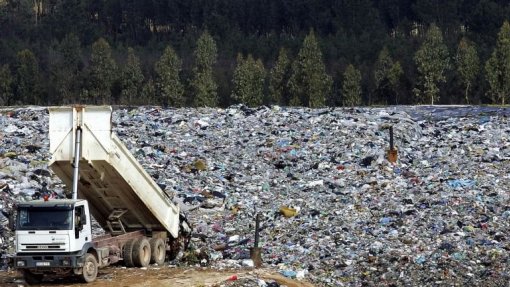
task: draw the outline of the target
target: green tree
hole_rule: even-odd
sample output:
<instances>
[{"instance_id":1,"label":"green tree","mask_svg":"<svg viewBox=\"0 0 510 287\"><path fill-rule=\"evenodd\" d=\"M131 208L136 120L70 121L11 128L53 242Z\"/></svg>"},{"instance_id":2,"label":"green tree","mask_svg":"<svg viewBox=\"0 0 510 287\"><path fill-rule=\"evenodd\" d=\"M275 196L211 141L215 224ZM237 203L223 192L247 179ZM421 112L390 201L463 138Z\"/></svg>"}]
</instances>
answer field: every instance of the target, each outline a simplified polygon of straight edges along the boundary
<instances>
[{"instance_id":1,"label":"green tree","mask_svg":"<svg viewBox=\"0 0 510 287\"><path fill-rule=\"evenodd\" d=\"M117 78L117 66L114 59L112 58L111 47L105 39L101 38L92 44L92 51L90 65L90 72L88 86L89 87L88 94L88 102L96 104L112 104L112 88Z\"/></svg>"},{"instance_id":2,"label":"green tree","mask_svg":"<svg viewBox=\"0 0 510 287\"><path fill-rule=\"evenodd\" d=\"M378 56L378 58L374 68L374 76L376 88L380 88L384 85L388 83L384 81L388 78L387 77L389 71L393 65L393 60L390 55L388 48L385 46L381 51Z\"/></svg>"},{"instance_id":3,"label":"green tree","mask_svg":"<svg viewBox=\"0 0 510 287\"><path fill-rule=\"evenodd\" d=\"M479 72L480 64L476 49L474 45L469 41L465 38L462 38L458 46L457 51L456 58L457 72L459 76L461 81L465 88L465 100L468 105L470 103L469 94L470 89Z\"/></svg>"},{"instance_id":4,"label":"green tree","mask_svg":"<svg viewBox=\"0 0 510 287\"><path fill-rule=\"evenodd\" d=\"M346 69L343 76L342 92L343 98L343 106L357 106L361 105L362 101L361 94L361 74L359 70L355 68L352 64L349 64Z\"/></svg>"},{"instance_id":5,"label":"green tree","mask_svg":"<svg viewBox=\"0 0 510 287\"><path fill-rule=\"evenodd\" d=\"M9 65L6 64L1 67L0 68L0 106L3 106L10 105L13 96L12 87L13 80Z\"/></svg>"},{"instance_id":6,"label":"green tree","mask_svg":"<svg viewBox=\"0 0 510 287\"><path fill-rule=\"evenodd\" d=\"M13 104L40 104L38 84L39 76L39 69L38 62L34 54L30 50L26 49L21 51L17 55L17 60L15 76L15 96L17 100Z\"/></svg>"},{"instance_id":7,"label":"green tree","mask_svg":"<svg viewBox=\"0 0 510 287\"><path fill-rule=\"evenodd\" d=\"M498 34L496 46L485 66L486 76L490 86L489 93L494 103L501 103L503 106L510 96L510 25L508 21L505 20Z\"/></svg>"},{"instance_id":8,"label":"green tree","mask_svg":"<svg viewBox=\"0 0 510 287\"><path fill-rule=\"evenodd\" d=\"M59 50L63 57L63 62L64 66L68 68L71 72L76 73L81 68L82 64L82 57L81 44L79 39L77 35L70 33L72 34L67 34L61 42L59 46Z\"/></svg>"},{"instance_id":9,"label":"green tree","mask_svg":"<svg viewBox=\"0 0 510 287\"><path fill-rule=\"evenodd\" d=\"M217 49L215 41L209 33L206 30L199 38L197 41L197 47L194 54L195 63L193 69L193 77L191 81L191 89L193 92L195 106L203 106L214 107L218 105L217 86L213 76L213 66L215 65L217 57Z\"/></svg>"},{"instance_id":10,"label":"green tree","mask_svg":"<svg viewBox=\"0 0 510 287\"><path fill-rule=\"evenodd\" d=\"M269 77L269 99L270 103L284 105L288 103L288 82L290 75L290 61L287 55L285 48L281 48L279 52L278 58L275 66L271 69Z\"/></svg>"},{"instance_id":11,"label":"green tree","mask_svg":"<svg viewBox=\"0 0 510 287\"><path fill-rule=\"evenodd\" d=\"M415 62L419 74L418 78L419 86L414 91L416 96L421 103L428 101L433 105L439 98L439 94L440 90L438 86L441 83L446 81L445 73L450 68L450 63L447 46L444 43L442 34L440 28L433 23L429 28L426 34L425 39L420 48L416 53L414 57Z\"/></svg>"},{"instance_id":12,"label":"green tree","mask_svg":"<svg viewBox=\"0 0 510 287\"><path fill-rule=\"evenodd\" d=\"M184 106L185 102L183 94L185 92L179 76L182 68L182 62L174 50L171 46L167 46L163 54L159 60L155 65L155 70L157 77L155 83L157 101L165 106L169 106L180 107Z\"/></svg>"},{"instance_id":13,"label":"green tree","mask_svg":"<svg viewBox=\"0 0 510 287\"><path fill-rule=\"evenodd\" d=\"M403 70L400 64L398 61L394 63L389 71L387 79L389 84L389 86L393 92L395 96L395 103L398 104L398 99L399 95L398 90L399 92L400 82L401 77L403 74Z\"/></svg>"},{"instance_id":14,"label":"green tree","mask_svg":"<svg viewBox=\"0 0 510 287\"><path fill-rule=\"evenodd\" d=\"M291 76L289 80L289 88L292 96L291 105L305 105L314 108L324 106L326 98L332 92L332 78L326 72L325 66L322 60L322 54L315 36L313 30L304 38L303 45L298 54L297 58L293 63Z\"/></svg>"},{"instance_id":15,"label":"green tree","mask_svg":"<svg viewBox=\"0 0 510 287\"><path fill-rule=\"evenodd\" d=\"M146 104L141 97L142 83L143 85L144 77L140 66L140 62L133 49L131 46L128 50L127 60L125 65L122 70L121 81L121 98L120 102L124 104Z\"/></svg>"},{"instance_id":16,"label":"green tree","mask_svg":"<svg viewBox=\"0 0 510 287\"><path fill-rule=\"evenodd\" d=\"M262 105L264 96L265 69L260 59L256 60L249 54L245 60L240 53L237 58L237 65L233 77L233 82L234 86L232 96L234 100L243 104L253 107Z\"/></svg>"},{"instance_id":17,"label":"green tree","mask_svg":"<svg viewBox=\"0 0 510 287\"><path fill-rule=\"evenodd\" d=\"M142 89L141 94L142 100L143 100L145 104L155 104L156 102L155 97L156 99L156 89L154 81L150 79L144 83Z\"/></svg>"},{"instance_id":18,"label":"green tree","mask_svg":"<svg viewBox=\"0 0 510 287\"><path fill-rule=\"evenodd\" d=\"M56 62L52 67L52 75L53 81L57 95L55 97L57 102L72 103L77 101L78 99L80 88L80 75L83 64L82 59L81 45L78 37L73 34L68 34L58 45L58 49L59 56Z\"/></svg>"},{"instance_id":19,"label":"green tree","mask_svg":"<svg viewBox=\"0 0 510 287\"><path fill-rule=\"evenodd\" d=\"M380 99L386 104L388 100L388 97L391 93L394 97L397 104L398 102L397 95L400 78L403 73L402 69L399 62L394 62L386 46L379 53L378 59L375 65L374 70L374 75L376 90L376 94L378 94Z\"/></svg>"}]
</instances>

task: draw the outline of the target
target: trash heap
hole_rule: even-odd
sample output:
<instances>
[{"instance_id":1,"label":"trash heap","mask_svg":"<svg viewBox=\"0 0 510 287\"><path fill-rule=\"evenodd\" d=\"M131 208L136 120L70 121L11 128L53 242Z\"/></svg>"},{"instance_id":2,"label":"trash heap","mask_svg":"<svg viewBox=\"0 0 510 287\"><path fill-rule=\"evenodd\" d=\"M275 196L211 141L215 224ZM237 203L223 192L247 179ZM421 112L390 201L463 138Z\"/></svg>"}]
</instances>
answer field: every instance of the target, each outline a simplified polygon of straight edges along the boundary
<instances>
[{"instance_id":1,"label":"trash heap","mask_svg":"<svg viewBox=\"0 0 510 287\"><path fill-rule=\"evenodd\" d=\"M260 242L263 264L278 269L285 277L310 280L320 286L402 286L471 285L500 286L510 281L509 258L510 213L509 194L510 129L507 109L468 107L417 107L308 109L302 108L232 106L225 109L165 109L157 107L115 108L113 116L114 131L153 178L185 211L194 228L190 251L182 255L191 264L229 268L255 265L249 255L254 243L255 215L261 214ZM4 216L8 214L11 200L28 200L40 190L43 181L55 197L65 197L65 187L47 166L49 160L48 111L41 107L0 109L0 191ZM390 126L394 132L398 159L394 164L387 160ZM13 241L1 217L4 246Z\"/></svg>"}]
</instances>

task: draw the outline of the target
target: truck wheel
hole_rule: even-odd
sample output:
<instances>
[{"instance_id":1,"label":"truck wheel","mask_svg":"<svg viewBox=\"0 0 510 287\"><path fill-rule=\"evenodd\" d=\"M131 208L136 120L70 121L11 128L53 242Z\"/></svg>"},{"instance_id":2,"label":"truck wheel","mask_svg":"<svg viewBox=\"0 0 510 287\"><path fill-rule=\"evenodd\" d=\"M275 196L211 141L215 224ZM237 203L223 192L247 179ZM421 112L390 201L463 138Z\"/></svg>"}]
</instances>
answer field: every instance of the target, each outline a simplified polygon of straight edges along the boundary
<instances>
[{"instance_id":1,"label":"truck wheel","mask_svg":"<svg viewBox=\"0 0 510 287\"><path fill-rule=\"evenodd\" d=\"M134 267L133 258L132 256L133 252L133 246L135 242L135 239L129 239L123 246L123 257L124 265L127 267Z\"/></svg>"},{"instance_id":2,"label":"truck wheel","mask_svg":"<svg viewBox=\"0 0 510 287\"><path fill-rule=\"evenodd\" d=\"M160 238L151 238L149 241L151 252L151 258L150 263L155 263L161 266L162 265L164 264L166 254L165 245L164 241Z\"/></svg>"},{"instance_id":3,"label":"truck wheel","mask_svg":"<svg viewBox=\"0 0 510 287\"><path fill-rule=\"evenodd\" d=\"M25 269L23 271L23 275L25 282L29 285L33 285L38 284L42 281L43 277L43 274L35 274L30 271L31 270Z\"/></svg>"},{"instance_id":4,"label":"truck wheel","mask_svg":"<svg viewBox=\"0 0 510 287\"><path fill-rule=\"evenodd\" d=\"M132 255L133 263L138 267L146 267L149 265L151 257L151 250L150 245L148 240L145 237L140 239L136 240L133 246L133 251Z\"/></svg>"},{"instance_id":5,"label":"truck wheel","mask_svg":"<svg viewBox=\"0 0 510 287\"><path fill-rule=\"evenodd\" d=\"M96 279L98 271L98 264L97 260L95 256L89 253L88 252L85 256L84 264L82 268L82 272L81 276L83 280L87 283L93 282Z\"/></svg>"}]
</instances>

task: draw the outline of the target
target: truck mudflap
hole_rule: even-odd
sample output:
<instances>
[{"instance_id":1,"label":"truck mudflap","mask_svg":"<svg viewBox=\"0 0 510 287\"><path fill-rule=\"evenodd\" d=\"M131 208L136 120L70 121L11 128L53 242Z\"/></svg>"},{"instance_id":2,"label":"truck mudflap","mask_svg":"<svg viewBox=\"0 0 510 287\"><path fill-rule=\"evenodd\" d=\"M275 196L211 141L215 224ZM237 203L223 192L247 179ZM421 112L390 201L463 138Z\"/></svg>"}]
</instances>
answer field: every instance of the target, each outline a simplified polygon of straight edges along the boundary
<instances>
[{"instance_id":1,"label":"truck mudflap","mask_svg":"<svg viewBox=\"0 0 510 287\"><path fill-rule=\"evenodd\" d=\"M90 248L93 248L92 244L88 243L78 252L66 253L41 253L21 254L19 253L14 256L14 267L17 269L40 269L40 271L50 271L55 268L75 268L82 267L83 265L84 256Z\"/></svg>"}]
</instances>

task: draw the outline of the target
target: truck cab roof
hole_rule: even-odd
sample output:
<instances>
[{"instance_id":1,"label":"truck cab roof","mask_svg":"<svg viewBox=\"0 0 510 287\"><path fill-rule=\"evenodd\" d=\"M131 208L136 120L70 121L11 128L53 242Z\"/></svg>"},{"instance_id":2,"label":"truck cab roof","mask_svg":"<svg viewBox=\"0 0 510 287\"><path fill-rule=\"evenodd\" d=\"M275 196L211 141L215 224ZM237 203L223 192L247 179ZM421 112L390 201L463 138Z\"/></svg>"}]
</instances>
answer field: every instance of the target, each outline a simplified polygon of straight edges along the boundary
<instances>
[{"instance_id":1,"label":"truck cab roof","mask_svg":"<svg viewBox=\"0 0 510 287\"><path fill-rule=\"evenodd\" d=\"M18 207L67 207L71 208L81 202L83 202L86 200L80 199L75 200L71 199L50 199L46 201L42 200L34 200L23 202L21 202L17 203Z\"/></svg>"}]
</instances>

